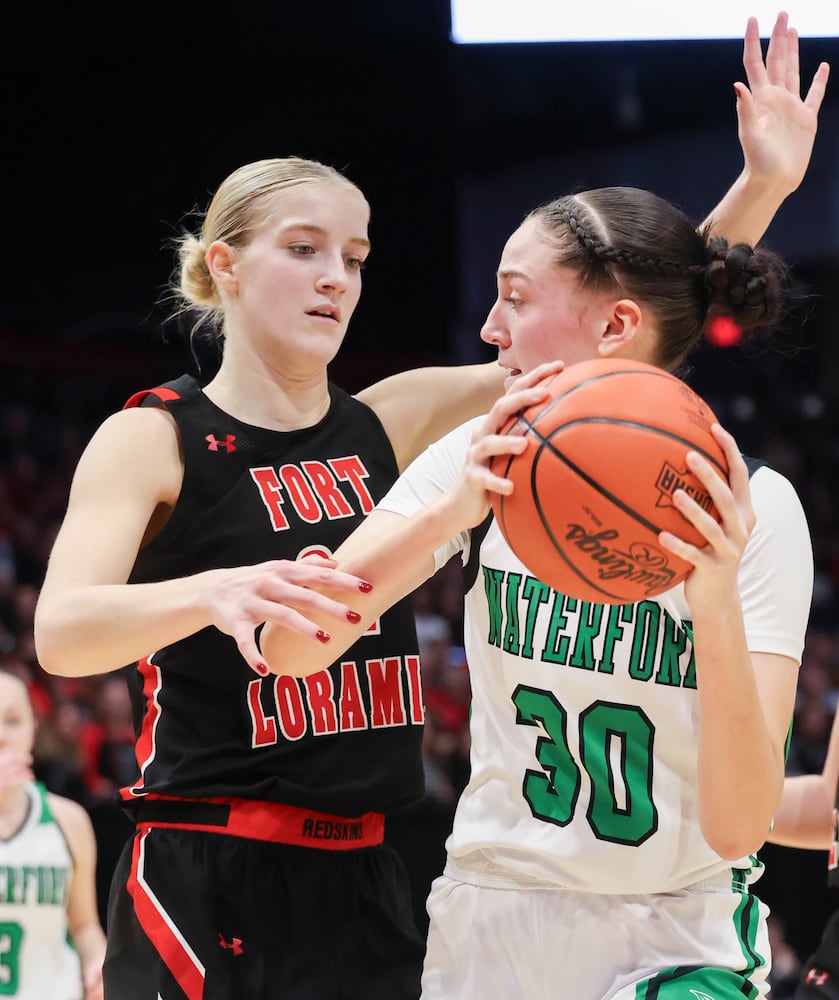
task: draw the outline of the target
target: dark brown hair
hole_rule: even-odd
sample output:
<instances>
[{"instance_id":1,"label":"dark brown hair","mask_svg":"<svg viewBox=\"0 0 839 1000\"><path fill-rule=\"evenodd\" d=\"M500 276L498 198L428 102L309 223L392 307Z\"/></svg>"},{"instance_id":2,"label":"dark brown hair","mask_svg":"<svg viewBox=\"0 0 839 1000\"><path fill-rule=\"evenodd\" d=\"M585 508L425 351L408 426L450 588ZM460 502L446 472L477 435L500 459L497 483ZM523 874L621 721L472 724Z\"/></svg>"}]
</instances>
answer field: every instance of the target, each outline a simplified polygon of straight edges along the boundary
<instances>
[{"instance_id":1,"label":"dark brown hair","mask_svg":"<svg viewBox=\"0 0 839 1000\"><path fill-rule=\"evenodd\" d=\"M777 255L742 244L730 245L724 238L711 236L707 230L696 230L684 214L671 203L643 189L627 187L605 187L562 197L532 211L526 219L535 220L541 234L556 251L556 263L575 270L583 287L617 288L646 305L654 313L659 333L659 364L668 370L676 369L700 340L711 315L728 315L746 332L770 326L781 314L787 269Z\"/></svg>"}]
</instances>

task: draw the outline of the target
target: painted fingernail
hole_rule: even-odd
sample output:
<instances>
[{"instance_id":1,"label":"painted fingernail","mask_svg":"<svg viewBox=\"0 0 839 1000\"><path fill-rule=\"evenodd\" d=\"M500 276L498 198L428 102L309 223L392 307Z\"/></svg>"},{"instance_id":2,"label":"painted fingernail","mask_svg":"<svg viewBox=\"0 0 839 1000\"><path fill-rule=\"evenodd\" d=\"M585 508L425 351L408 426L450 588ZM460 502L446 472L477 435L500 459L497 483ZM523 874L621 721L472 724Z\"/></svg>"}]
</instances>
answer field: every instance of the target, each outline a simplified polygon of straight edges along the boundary
<instances>
[{"instance_id":1,"label":"painted fingernail","mask_svg":"<svg viewBox=\"0 0 839 1000\"><path fill-rule=\"evenodd\" d=\"M360 581L358 588L362 593L367 593L371 592L373 588L372 584L366 581Z\"/></svg>"},{"instance_id":2,"label":"painted fingernail","mask_svg":"<svg viewBox=\"0 0 839 1000\"><path fill-rule=\"evenodd\" d=\"M324 644L329 642L331 638L330 634L322 630L318 630L315 635L316 639L320 642Z\"/></svg>"},{"instance_id":3,"label":"painted fingernail","mask_svg":"<svg viewBox=\"0 0 839 1000\"><path fill-rule=\"evenodd\" d=\"M263 663L257 663L254 667L255 671L260 675L264 677L269 674L269 670L267 666Z\"/></svg>"},{"instance_id":4,"label":"painted fingernail","mask_svg":"<svg viewBox=\"0 0 839 1000\"><path fill-rule=\"evenodd\" d=\"M361 615L355 611L349 609L346 613L347 620L354 624L358 624L361 620Z\"/></svg>"}]
</instances>

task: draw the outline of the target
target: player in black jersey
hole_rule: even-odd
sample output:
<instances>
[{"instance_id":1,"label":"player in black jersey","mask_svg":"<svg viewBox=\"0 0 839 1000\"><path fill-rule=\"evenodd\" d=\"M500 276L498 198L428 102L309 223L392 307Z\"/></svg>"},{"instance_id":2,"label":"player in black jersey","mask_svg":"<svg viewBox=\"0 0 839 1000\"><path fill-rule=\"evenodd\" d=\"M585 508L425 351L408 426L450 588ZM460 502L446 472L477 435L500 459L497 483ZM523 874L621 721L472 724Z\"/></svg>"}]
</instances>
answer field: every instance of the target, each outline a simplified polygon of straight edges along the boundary
<instances>
[{"instance_id":1,"label":"player in black jersey","mask_svg":"<svg viewBox=\"0 0 839 1000\"><path fill-rule=\"evenodd\" d=\"M413 923L406 873L392 849L382 843L385 812L422 795L421 741L423 714L417 640L409 602L382 617L352 652L316 679L279 684L261 663L255 632L265 620L282 621L317 643L330 637L308 617L317 610L343 619L364 581L332 570L329 556L422 448L464 417L485 410L502 389L502 374L494 365L424 369L387 379L354 397L329 382L326 370L341 344L361 290L361 267L368 252L368 203L352 182L322 164L290 157L251 163L228 176L209 206L200 236L185 235L179 250L184 303L222 321L224 355L218 374L203 388L190 375L139 393L101 426L81 459L38 609L38 646L46 669L75 676L106 671L134 661L137 778L120 794L138 829L114 876L105 977L107 996L120 1000L241 997L410 998L417 996L423 943ZM329 580L342 601L324 600L311 586Z\"/></svg>"},{"instance_id":2,"label":"player in black jersey","mask_svg":"<svg viewBox=\"0 0 839 1000\"><path fill-rule=\"evenodd\" d=\"M338 351L360 292L360 267L367 254L368 205L357 188L337 172L318 163L292 158L249 163L225 179L208 208L201 233L181 243L181 288L186 306L219 321L225 345L220 371L205 387L186 377L141 393L97 430L78 466L64 523L56 540L37 610L36 639L42 665L55 674L86 676L134 663L138 774L121 795L138 828L115 873L109 912L105 984L108 1000L217 1000L222 997L396 1000L418 997L423 944L413 923L407 878L399 860L381 841L386 812L423 794L420 746L423 712L416 639L410 607L403 603L387 613L329 669L304 680L269 675L261 661L257 631L266 620L288 625L316 644L330 638L311 616L351 617L359 579L335 572L329 557L424 445L465 419L488 409L505 375L496 365L425 369L391 377L352 397L328 382L327 366ZM755 241L806 170L814 133L798 111L761 98L755 88L738 102L747 168L713 215L718 228ZM328 584L341 600L323 600L309 587Z\"/></svg>"},{"instance_id":3,"label":"player in black jersey","mask_svg":"<svg viewBox=\"0 0 839 1000\"><path fill-rule=\"evenodd\" d=\"M839 889L839 713L835 713L822 772L818 774L791 775L785 778L781 801L768 839L775 844L802 849L827 851L827 881L831 889ZM815 952L804 963L794 1000L839 1000L839 909L829 917Z\"/></svg>"}]
</instances>

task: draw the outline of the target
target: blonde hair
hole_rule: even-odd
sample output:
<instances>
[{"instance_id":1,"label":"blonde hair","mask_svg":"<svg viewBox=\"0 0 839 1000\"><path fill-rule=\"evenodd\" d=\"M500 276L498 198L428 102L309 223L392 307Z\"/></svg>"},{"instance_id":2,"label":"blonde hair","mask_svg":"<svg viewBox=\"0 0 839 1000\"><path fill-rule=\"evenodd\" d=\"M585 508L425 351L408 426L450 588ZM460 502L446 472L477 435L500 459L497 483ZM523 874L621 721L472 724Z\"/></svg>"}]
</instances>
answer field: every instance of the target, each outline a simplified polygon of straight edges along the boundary
<instances>
[{"instance_id":1,"label":"blonde hair","mask_svg":"<svg viewBox=\"0 0 839 1000\"><path fill-rule=\"evenodd\" d=\"M204 215L199 234L185 232L175 241L179 265L178 276L172 284L172 295L178 305L177 312L193 311L197 317L192 332L207 324L221 330L224 316L221 299L207 264L206 251L214 241L222 241L235 248L247 246L253 234L269 213L271 202L277 194L301 184L312 183L339 185L363 195L359 188L337 170L320 162L297 157L286 157L259 160L242 166L230 174L219 186Z\"/></svg>"}]
</instances>

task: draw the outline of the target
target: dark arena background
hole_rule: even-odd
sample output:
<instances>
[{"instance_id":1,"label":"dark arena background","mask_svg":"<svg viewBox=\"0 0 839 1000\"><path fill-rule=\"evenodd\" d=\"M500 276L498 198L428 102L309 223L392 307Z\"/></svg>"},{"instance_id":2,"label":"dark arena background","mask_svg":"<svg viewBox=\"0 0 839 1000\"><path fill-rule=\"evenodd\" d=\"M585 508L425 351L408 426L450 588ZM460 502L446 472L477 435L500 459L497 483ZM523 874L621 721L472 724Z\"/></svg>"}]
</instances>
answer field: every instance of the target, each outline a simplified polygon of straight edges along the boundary
<instances>
[{"instance_id":1,"label":"dark arena background","mask_svg":"<svg viewBox=\"0 0 839 1000\"><path fill-rule=\"evenodd\" d=\"M257 158L297 154L338 166L364 190L372 206L371 254L362 299L331 377L350 391L411 365L492 359L477 333L494 296L494 270L505 238L529 208L560 193L607 184L646 186L679 204L698 224L741 169L732 82L743 79L742 40L458 45L452 41L449 0L240 3L18 6L4 13L0 130L3 145L2 260L0 286L0 661L41 678L31 639L31 612L78 452L98 423L136 390L196 366L181 325L170 319L164 290L175 260L169 243L231 169ZM804 185L783 205L764 242L793 267L797 295L771 350L750 351L707 343L694 358L691 380L748 453L768 460L793 480L805 504L816 549L817 585L789 760L790 774L821 770L839 685L839 37L803 38L801 76L807 86L822 59L833 66L813 157ZM118 731L104 682L73 691L77 730L55 729L67 752L44 760L44 773L88 805L99 833L102 893L127 830L111 799L120 768L73 756L97 732ZM433 726L442 743L429 751L427 801L390 827L415 879L420 921L426 885L442 866L442 845L464 769L458 711L440 712ZM810 951L838 898L826 888L826 854L767 847L758 892L774 910L776 932L799 960ZM442 670L453 672L445 707L464 697L456 576L445 571L416 597ZM200 347L197 356L205 375L217 360L211 348ZM46 690L43 713L55 713L59 699Z\"/></svg>"}]
</instances>

